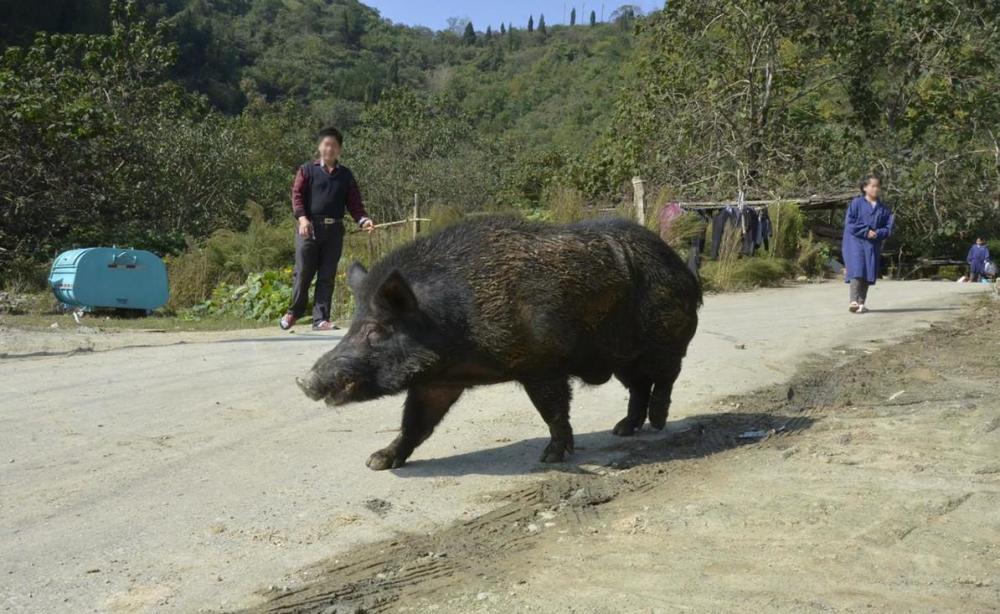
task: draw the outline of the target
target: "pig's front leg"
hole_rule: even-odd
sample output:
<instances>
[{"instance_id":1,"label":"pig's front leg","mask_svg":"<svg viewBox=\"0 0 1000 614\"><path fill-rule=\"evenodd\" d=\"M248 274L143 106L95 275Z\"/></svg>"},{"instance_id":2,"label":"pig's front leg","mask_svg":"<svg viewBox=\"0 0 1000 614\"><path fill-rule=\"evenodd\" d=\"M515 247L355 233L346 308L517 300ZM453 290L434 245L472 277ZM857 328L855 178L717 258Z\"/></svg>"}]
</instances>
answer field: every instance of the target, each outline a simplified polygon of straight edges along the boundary
<instances>
[{"instance_id":1,"label":"pig's front leg","mask_svg":"<svg viewBox=\"0 0 1000 614\"><path fill-rule=\"evenodd\" d=\"M368 467L374 470L382 470L401 467L417 446L427 439L450 408L462 394L464 387L424 385L412 388L408 391L404 406L400 433L390 445L372 454L366 463Z\"/></svg>"},{"instance_id":2,"label":"pig's front leg","mask_svg":"<svg viewBox=\"0 0 1000 614\"><path fill-rule=\"evenodd\" d=\"M571 391L568 379L556 379L527 382L522 382L529 397L544 420L549 427L551 440L545 449L540 460L545 463L562 462L567 452L571 453L575 450L572 430L569 420L569 412L571 396Z\"/></svg>"}]
</instances>

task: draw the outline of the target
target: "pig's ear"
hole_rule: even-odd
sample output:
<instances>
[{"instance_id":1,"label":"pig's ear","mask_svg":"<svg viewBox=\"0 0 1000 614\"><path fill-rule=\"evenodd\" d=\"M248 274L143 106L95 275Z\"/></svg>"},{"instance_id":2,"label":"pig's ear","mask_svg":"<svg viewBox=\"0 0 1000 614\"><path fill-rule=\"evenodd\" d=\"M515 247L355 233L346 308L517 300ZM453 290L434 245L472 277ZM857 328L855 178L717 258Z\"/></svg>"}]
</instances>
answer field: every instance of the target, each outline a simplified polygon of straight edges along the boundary
<instances>
[{"instance_id":1,"label":"pig's ear","mask_svg":"<svg viewBox=\"0 0 1000 614\"><path fill-rule=\"evenodd\" d=\"M368 273L364 266L355 260L349 267L347 271L347 281L348 285L356 295L358 294L362 284Z\"/></svg>"},{"instance_id":2,"label":"pig's ear","mask_svg":"<svg viewBox=\"0 0 1000 614\"><path fill-rule=\"evenodd\" d=\"M397 315L411 313L417 310L417 300L409 284L402 276L398 270L394 270L381 285L375 296L375 301L378 307Z\"/></svg>"}]
</instances>

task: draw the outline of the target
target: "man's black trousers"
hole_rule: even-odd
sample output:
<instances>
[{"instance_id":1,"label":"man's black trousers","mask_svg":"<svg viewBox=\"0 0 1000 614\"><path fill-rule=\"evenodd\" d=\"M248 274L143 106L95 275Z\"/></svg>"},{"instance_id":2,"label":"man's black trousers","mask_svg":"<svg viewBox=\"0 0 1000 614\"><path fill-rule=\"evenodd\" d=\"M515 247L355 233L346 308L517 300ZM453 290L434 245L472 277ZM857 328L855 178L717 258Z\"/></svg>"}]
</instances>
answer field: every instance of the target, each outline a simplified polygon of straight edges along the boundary
<instances>
[{"instance_id":1,"label":"man's black trousers","mask_svg":"<svg viewBox=\"0 0 1000 614\"><path fill-rule=\"evenodd\" d=\"M304 317L308 301L308 291L314 277L316 278L313 313L313 324L330 319L332 298L337 267L342 253L345 230L343 223L339 221L326 225L321 218L313 223L313 237L302 237L296 228L295 243L295 262L292 304L289 310L296 319Z\"/></svg>"}]
</instances>

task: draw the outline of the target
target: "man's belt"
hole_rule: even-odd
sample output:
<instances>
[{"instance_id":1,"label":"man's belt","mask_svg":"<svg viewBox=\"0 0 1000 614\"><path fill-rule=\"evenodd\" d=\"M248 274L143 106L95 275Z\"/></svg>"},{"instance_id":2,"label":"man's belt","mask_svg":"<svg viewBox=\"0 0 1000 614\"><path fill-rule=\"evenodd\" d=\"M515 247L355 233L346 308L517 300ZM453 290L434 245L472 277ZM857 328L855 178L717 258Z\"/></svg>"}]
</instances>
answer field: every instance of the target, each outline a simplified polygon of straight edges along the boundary
<instances>
[{"instance_id":1,"label":"man's belt","mask_svg":"<svg viewBox=\"0 0 1000 614\"><path fill-rule=\"evenodd\" d=\"M315 224L327 225L342 224L342 220L337 218L329 217L319 217L313 220Z\"/></svg>"}]
</instances>

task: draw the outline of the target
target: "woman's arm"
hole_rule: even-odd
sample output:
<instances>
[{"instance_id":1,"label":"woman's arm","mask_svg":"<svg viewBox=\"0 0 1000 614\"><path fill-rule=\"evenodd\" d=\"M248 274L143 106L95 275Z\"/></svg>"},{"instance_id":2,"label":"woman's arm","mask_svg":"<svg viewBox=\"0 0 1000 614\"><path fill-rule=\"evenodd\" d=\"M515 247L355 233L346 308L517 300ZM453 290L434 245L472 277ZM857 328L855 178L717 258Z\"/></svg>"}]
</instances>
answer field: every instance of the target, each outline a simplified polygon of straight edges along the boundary
<instances>
[{"instance_id":1,"label":"woman's arm","mask_svg":"<svg viewBox=\"0 0 1000 614\"><path fill-rule=\"evenodd\" d=\"M866 238L869 228L865 225L861 224L858 219L858 208L856 204L857 199L851 201L845 217L845 227L848 233L858 238Z\"/></svg>"},{"instance_id":2,"label":"woman's arm","mask_svg":"<svg viewBox=\"0 0 1000 614\"><path fill-rule=\"evenodd\" d=\"M874 229L876 233L876 240L883 240L891 236L893 230L894 220L894 215L890 212L884 219L884 220L880 226Z\"/></svg>"}]
</instances>

